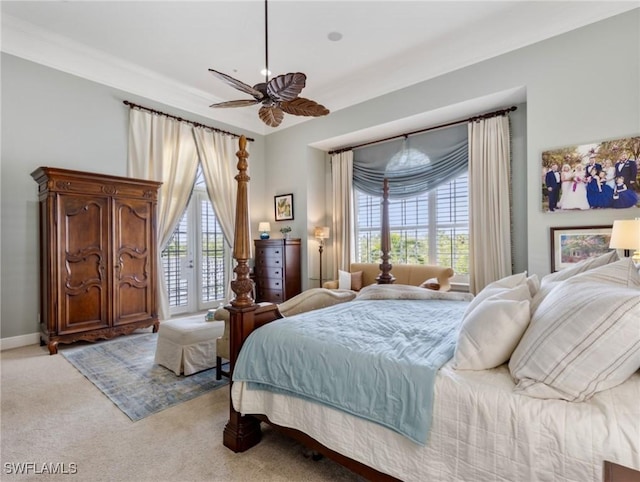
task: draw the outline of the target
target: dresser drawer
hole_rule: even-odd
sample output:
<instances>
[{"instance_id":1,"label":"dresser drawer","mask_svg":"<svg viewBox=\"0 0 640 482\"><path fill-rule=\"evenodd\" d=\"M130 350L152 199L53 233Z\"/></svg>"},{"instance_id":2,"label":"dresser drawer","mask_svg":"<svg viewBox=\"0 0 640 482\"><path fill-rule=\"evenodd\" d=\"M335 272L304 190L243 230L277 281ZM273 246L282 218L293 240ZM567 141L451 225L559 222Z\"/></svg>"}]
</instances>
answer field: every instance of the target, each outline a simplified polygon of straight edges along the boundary
<instances>
[{"instance_id":1,"label":"dresser drawer","mask_svg":"<svg viewBox=\"0 0 640 482\"><path fill-rule=\"evenodd\" d=\"M282 267L276 267L266 266L255 266L255 274L257 278L273 278L282 279L283 275L283 271Z\"/></svg>"},{"instance_id":2,"label":"dresser drawer","mask_svg":"<svg viewBox=\"0 0 640 482\"><path fill-rule=\"evenodd\" d=\"M257 278L256 281L259 289L270 290L282 291L283 287L283 282L281 278Z\"/></svg>"},{"instance_id":3,"label":"dresser drawer","mask_svg":"<svg viewBox=\"0 0 640 482\"><path fill-rule=\"evenodd\" d=\"M271 256L273 257L265 257L261 255L258 255L255 260L255 265L256 269L263 267L272 268L280 268L284 265L282 256L279 257Z\"/></svg>"},{"instance_id":4,"label":"dresser drawer","mask_svg":"<svg viewBox=\"0 0 640 482\"><path fill-rule=\"evenodd\" d=\"M259 289L257 290L256 299L259 302L265 302L280 303L284 301L284 296L282 291L277 291L265 289Z\"/></svg>"}]
</instances>

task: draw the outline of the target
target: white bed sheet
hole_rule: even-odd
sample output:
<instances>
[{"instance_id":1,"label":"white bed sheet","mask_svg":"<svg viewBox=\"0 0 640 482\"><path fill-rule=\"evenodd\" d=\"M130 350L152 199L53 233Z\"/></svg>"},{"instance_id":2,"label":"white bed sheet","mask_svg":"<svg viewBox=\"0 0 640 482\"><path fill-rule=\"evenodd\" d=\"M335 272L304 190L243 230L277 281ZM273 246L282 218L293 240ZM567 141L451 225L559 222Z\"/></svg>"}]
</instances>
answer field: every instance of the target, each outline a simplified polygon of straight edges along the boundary
<instances>
[{"instance_id":1,"label":"white bed sheet","mask_svg":"<svg viewBox=\"0 0 640 482\"><path fill-rule=\"evenodd\" d=\"M384 427L327 407L300 399L264 391L249 390L241 383L233 383L232 398L235 409L244 414L265 414L274 423L300 430L335 451L405 481L540 481L601 482L603 478L603 461L608 460L640 470L640 372L621 385L597 394L587 402L575 403L558 400L541 400L513 393L514 384L506 365L481 372L453 370L449 361L440 371L436 379L433 421L427 445L421 446Z\"/></svg>"}]
</instances>

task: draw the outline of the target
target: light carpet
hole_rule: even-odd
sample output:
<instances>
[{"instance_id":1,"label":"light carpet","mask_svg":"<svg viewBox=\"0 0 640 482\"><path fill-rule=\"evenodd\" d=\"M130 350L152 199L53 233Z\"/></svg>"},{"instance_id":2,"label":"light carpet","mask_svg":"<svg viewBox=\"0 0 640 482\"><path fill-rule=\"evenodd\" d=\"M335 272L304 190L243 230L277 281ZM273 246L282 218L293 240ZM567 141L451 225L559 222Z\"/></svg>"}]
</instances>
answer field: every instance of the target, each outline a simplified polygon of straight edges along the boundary
<instances>
[{"instance_id":1,"label":"light carpet","mask_svg":"<svg viewBox=\"0 0 640 482\"><path fill-rule=\"evenodd\" d=\"M154 358L158 333L144 333L90 345L60 350L61 355L67 360L98 388L121 410L134 422L150 415L228 384L227 379L216 380L214 368L188 376L176 376L172 371L154 363Z\"/></svg>"}]
</instances>

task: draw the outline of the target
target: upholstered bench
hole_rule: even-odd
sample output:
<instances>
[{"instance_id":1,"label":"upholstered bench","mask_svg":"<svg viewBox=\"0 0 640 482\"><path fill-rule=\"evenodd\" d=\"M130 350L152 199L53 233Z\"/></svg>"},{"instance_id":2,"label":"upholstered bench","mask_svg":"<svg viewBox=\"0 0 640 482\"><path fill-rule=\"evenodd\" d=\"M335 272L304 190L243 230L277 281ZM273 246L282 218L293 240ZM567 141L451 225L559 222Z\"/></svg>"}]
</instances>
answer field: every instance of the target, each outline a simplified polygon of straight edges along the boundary
<instances>
[{"instance_id":1,"label":"upholstered bench","mask_svg":"<svg viewBox=\"0 0 640 482\"><path fill-rule=\"evenodd\" d=\"M158 337L155 358L155 362L171 370L177 375L190 375L200 371L214 367L216 363L216 339L224 333L224 323L217 321L210 322L193 317L189 318L170 320L161 323L158 332Z\"/></svg>"}]
</instances>

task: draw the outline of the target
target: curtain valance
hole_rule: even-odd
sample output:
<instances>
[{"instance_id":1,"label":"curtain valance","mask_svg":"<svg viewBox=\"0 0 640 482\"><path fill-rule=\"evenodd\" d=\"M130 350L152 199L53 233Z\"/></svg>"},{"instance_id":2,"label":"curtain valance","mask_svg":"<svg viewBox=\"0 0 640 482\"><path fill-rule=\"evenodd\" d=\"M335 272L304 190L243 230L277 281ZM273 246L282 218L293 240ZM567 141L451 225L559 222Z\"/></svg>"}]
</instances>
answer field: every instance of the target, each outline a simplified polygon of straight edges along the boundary
<instances>
[{"instance_id":1,"label":"curtain valance","mask_svg":"<svg viewBox=\"0 0 640 482\"><path fill-rule=\"evenodd\" d=\"M357 149L354 149L353 172L353 184L355 189L374 196L381 196L383 180L386 176L389 180L389 197L397 199L412 197L434 189L441 184L448 182L465 172L468 168L468 134L466 124L451 127Z\"/></svg>"}]
</instances>

